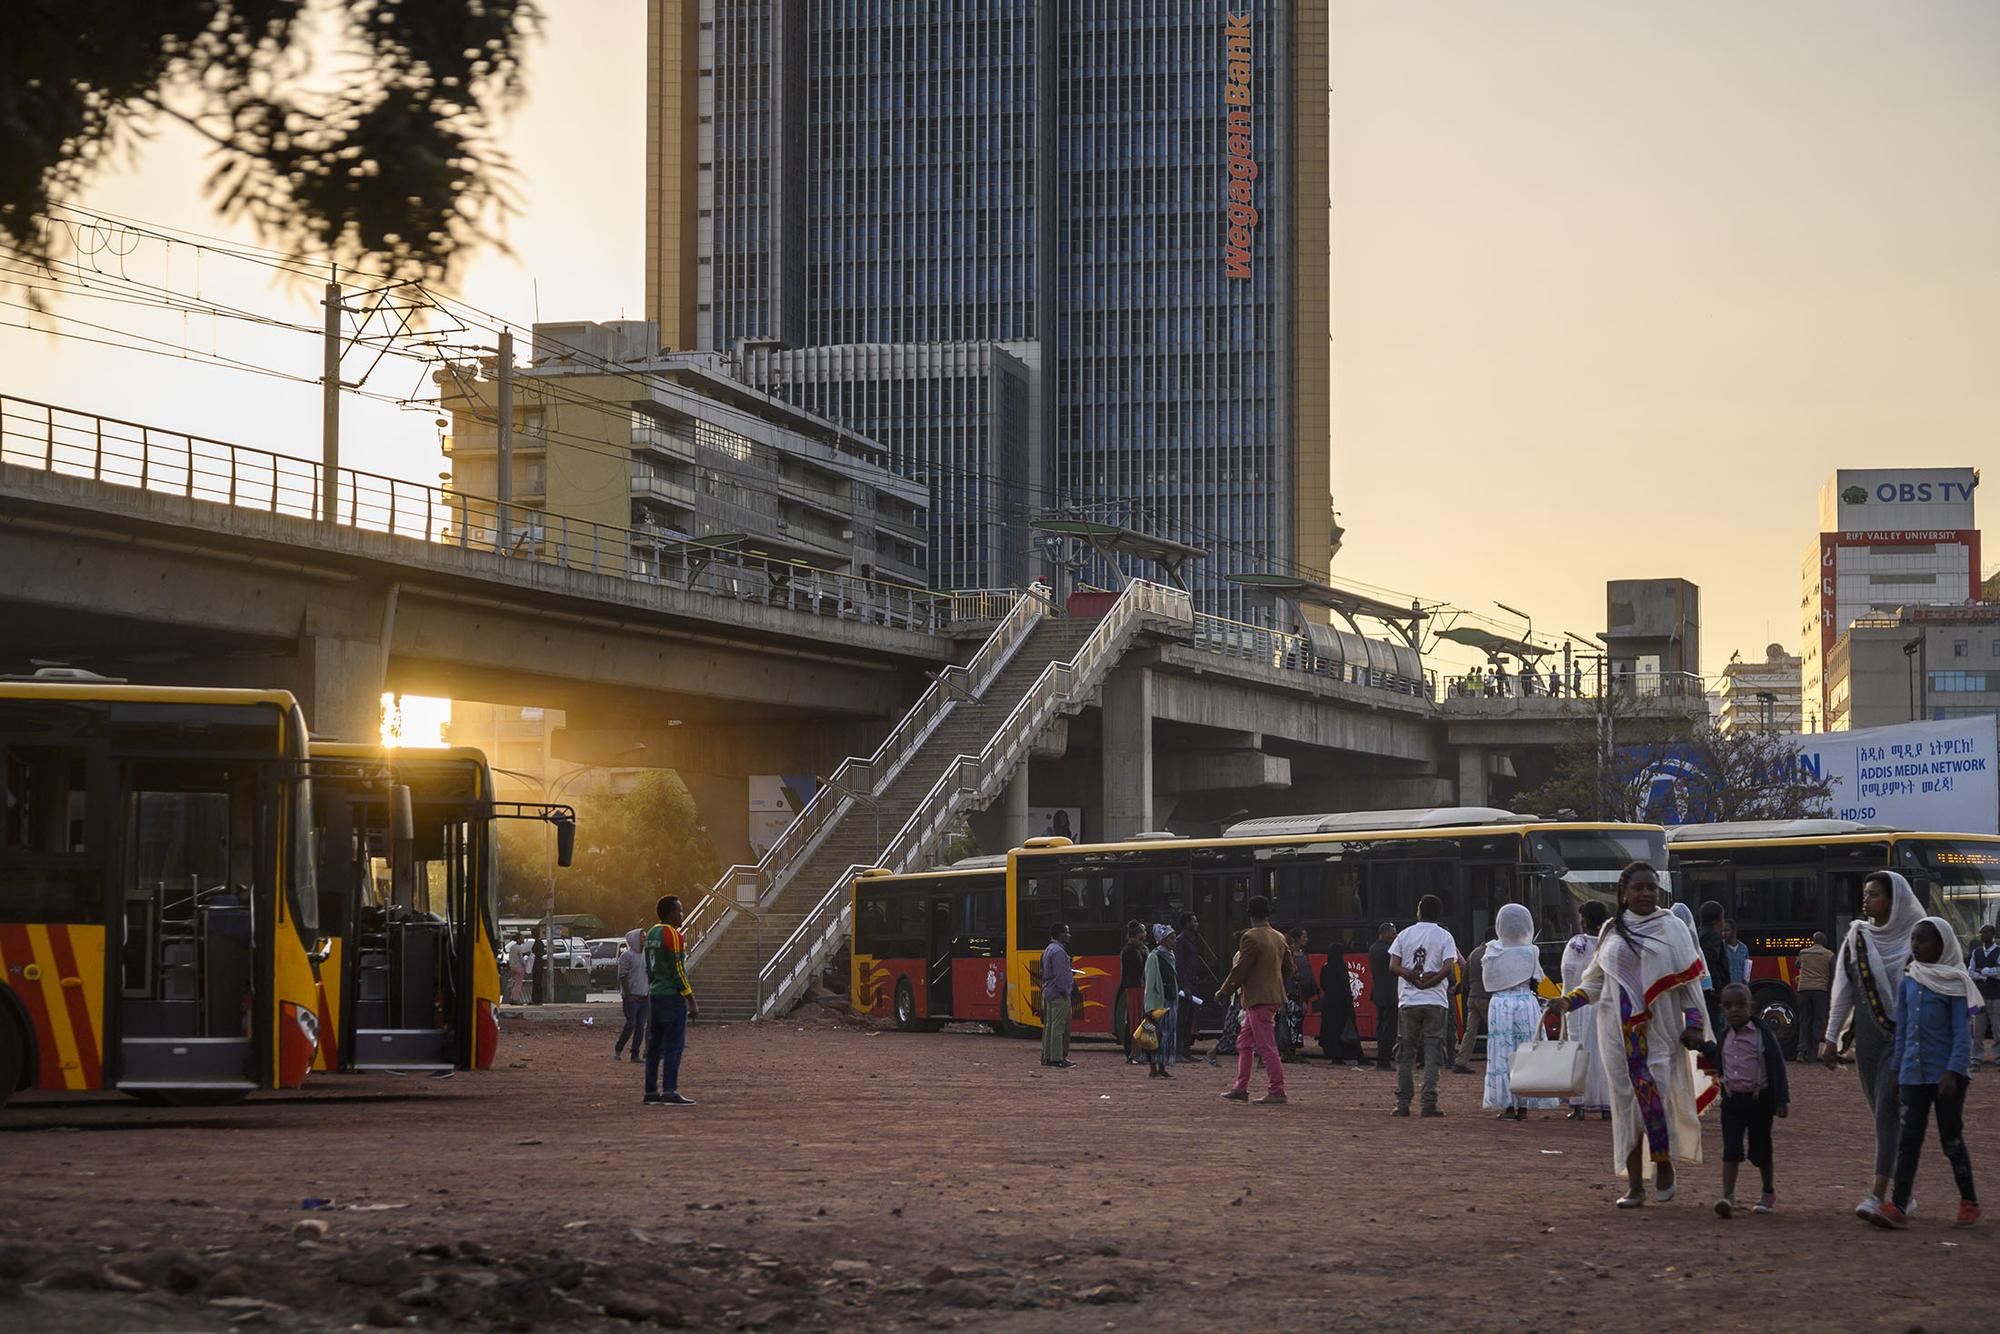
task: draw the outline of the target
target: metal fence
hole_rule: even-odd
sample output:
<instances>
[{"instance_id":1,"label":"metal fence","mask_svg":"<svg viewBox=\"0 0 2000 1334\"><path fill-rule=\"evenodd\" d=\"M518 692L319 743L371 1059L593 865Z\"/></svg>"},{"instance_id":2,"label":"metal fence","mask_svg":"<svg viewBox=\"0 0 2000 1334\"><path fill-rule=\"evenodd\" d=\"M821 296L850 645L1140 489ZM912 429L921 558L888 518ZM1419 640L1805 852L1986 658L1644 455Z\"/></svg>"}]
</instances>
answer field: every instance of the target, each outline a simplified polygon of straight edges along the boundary
<instances>
[{"instance_id":1,"label":"metal fence","mask_svg":"<svg viewBox=\"0 0 2000 1334\"><path fill-rule=\"evenodd\" d=\"M778 607L818 617L938 633L951 622L953 599L923 588L840 573L661 532L612 526L355 469L340 468L336 477L336 525L610 576L657 587L673 586L720 599ZM0 394L0 462L117 487L188 498L240 509L309 520L321 515L323 465L310 460Z\"/></svg>"},{"instance_id":2,"label":"metal fence","mask_svg":"<svg viewBox=\"0 0 2000 1334\"><path fill-rule=\"evenodd\" d=\"M1352 663L1329 661L1318 656L1305 636L1205 614L1194 616L1193 646L1215 653L1287 671L1295 671L1366 688L1423 699L1435 698L1435 679L1429 672L1417 679Z\"/></svg>"}]
</instances>

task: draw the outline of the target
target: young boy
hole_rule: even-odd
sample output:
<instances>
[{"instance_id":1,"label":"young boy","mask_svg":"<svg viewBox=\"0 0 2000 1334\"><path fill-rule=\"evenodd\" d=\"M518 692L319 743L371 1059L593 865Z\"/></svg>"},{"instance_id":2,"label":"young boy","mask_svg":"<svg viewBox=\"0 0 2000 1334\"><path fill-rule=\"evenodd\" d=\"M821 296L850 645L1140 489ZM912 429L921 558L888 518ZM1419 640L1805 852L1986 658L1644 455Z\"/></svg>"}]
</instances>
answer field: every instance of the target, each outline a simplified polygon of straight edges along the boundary
<instances>
[{"instance_id":1,"label":"young boy","mask_svg":"<svg viewBox=\"0 0 2000 1334\"><path fill-rule=\"evenodd\" d=\"M1767 1215L1775 1210L1772 1140L1773 1118L1788 1116L1789 1091L1786 1066L1778 1040L1762 1020L1752 1016L1752 994L1743 983L1730 983L1722 989L1719 1004L1725 1026L1712 1056L1721 1071L1721 1119L1724 1143L1722 1197L1714 1207L1719 1217L1730 1218L1737 1212L1734 1191L1739 1167L1745 1156L1745 1135L1748 1139L1748 1158L1762 1173L1762 1195L1753 1212Z\"/></svg>"}]
</instances>

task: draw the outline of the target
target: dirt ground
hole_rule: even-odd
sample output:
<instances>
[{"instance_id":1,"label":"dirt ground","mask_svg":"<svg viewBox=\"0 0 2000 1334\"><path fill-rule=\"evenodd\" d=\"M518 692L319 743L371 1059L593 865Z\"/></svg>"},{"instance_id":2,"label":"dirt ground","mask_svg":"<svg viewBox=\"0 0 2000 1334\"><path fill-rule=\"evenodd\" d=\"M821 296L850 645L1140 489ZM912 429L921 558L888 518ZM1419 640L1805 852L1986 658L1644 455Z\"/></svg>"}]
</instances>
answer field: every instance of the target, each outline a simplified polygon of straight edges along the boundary
<instances>
[{"instance_id":1,"label":"dirt ground","mask_svg":"<svg viewBox=\"0 0 2000 1334\"><path fill-rule=\"evenodd\" d=\"M1478 1109L1479 1078L1444 1076L1444 1120L1392 1120L1392 1073L1290 1066L1287 1108L1221 1103L1226 1073L1200 1062L1153 1082L1108 1046L1079 1044L1077 1070L1042 1070L1036 1045L972 1032L898 1035L812 1012L784 1025L696 1026L682 1081L696 1108L642 1107L637 1068L612 1061L606 1013L587 1029L574 1009L508 1027L498 1071L443 1080L322 1076L311 1091L198 1113L144 1108L118 1098L28 1096L0 1115L0 1328L18 1330L408 1327L463 1329L897 1327L1318 1328L1349 1320L1386 1328L1760 1327L1804 1321L1843 1330L2000 1327L2000 1221L1952 1231L1950 1178L1933 1146L1924 1161L1915 1226L1900 1234L1864 1227L1849 1212L1866 1185L1868 1124L1853 1075L1794 1065L1793 1115L1777 1132L1780 1214L1718 1220L1719 1129L1673 1203L1617 1212L1606 1125L1535 1113L1526 1124L1498 1123ZM1976 1079L1968 1116L1976 1170L2000 1183L2000 1091L1992 1074Z\"/></svg>"}]
</instances>

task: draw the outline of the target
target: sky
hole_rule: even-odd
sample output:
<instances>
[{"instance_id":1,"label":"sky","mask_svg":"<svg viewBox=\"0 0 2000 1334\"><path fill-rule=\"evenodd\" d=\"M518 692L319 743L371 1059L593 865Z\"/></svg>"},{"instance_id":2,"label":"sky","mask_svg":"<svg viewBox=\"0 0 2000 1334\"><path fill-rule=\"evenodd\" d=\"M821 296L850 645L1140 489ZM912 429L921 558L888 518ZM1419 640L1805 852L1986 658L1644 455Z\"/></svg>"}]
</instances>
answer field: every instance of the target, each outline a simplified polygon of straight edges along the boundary
<instances>
[{"instance_id":1,"label":"sky","mask_svg":"<svg viewBox=\"0 0 2000 1334\"><path fill-rule=\"evenodd\" d=\"M1800 639L1801 559L1813 535L1817 487L1836 466L1986 466L2000 458L2000 8L1978 0L1895 5L1847 0L1637 5L1334 0L1330 105L1333 153L1333 491L1347 534L1333 577L1443 601L1517 627L1496 601L1531 612L1537 633L1602 630L1606 578L1685 577L1701 586L1705 670ZM505 229L512 255L481 254L456 283L459 296L515 321L639 317L643 304L644 4L639 0L559 0L527 64L528 99L507 128L523 208ZM37 318L0 304L0 391L306 456L319 450L318 388L11 328ZM202 197L203 149L165 126L130 165L97 178L78 203L219 238L254 239L212 215ZM76 335L91 320L313 380L320 364L317 336L63 297L55 307ZM319 291L210 254L152 243L96 263L316 327ZM342 407L348 465L430 482L442 466L433 414L351 396ZM366 389L396 399L430 391L417 364L389 358L371 372Z\"/></svg>"}]
</instances>

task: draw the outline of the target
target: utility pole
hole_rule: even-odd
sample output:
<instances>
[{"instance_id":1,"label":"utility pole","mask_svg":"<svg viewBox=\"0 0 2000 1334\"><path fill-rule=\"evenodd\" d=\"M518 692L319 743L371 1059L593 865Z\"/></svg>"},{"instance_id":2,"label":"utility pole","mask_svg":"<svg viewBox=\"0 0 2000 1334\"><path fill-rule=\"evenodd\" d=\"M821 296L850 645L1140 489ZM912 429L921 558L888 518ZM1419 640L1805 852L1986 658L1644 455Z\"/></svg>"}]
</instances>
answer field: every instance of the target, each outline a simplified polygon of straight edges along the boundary
<instances>
[{"instance_id":1,"label":"utility pole","mask_svg":"<svg viewBox=\"0 0 2000 1334\"><path fill-rule=\"evenodd\" d=\"M512 548L510 515L513 494L512 459L513 433L512 404L513 336L510 328L503 327L499 334L497 365L497 498L499 507L498 530L500 549L504 552Z\"/></svg>"},{"instance_id":2,"label":"utility pole","mask_svg":"<svg viewBox=\"0 0 2000 1334\"><path fill-rule=\"evenodd\" d=\"M342 297L336 267L325 286L324 297L323 444L323 453L321 478L320 517L328 524L338 523L339 459L339 411Z\"/></svg>"}]
</instances>

